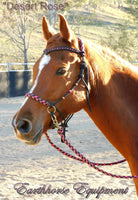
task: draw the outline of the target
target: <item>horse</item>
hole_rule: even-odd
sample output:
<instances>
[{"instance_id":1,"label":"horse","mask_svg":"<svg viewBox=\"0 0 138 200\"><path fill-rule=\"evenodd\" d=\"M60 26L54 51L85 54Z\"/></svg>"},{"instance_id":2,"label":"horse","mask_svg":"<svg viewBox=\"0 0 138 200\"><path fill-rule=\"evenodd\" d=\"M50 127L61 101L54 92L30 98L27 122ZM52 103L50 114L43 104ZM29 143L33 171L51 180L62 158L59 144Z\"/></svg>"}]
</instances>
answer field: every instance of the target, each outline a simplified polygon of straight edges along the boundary
<instances>
[{"instance_id":1,"label":"horse","mask_svg":"<svg viewBox=\"0 0 138 200\"><path fill-rule=\"evenodd\" d=\"M128 62L124 60L114 52L108 48L97 45L85 39L80 45L80 40L75 35L70 28L68 23L63 15L59 14L59 30L58 34L54 29L53 30L44 16L42 20L42 29L44 37L46 41L46 48L41 56L33 66L33 84L29 94L35 94L38 98L36 102L32 96L26 95L25 99L20 108L14 116L12 122L17 138L29 145L35 145L39 143L44 132L46 132L53 127L53 120L50 114L54 113L56 123L54 124L62 122L64 118L81 110L82 109L86 112L100 130L109 141L125 158L128 162L132 175L138 175L138 71L137 67L133 66ZM137 195L138 193L138 179L133 179L136 187ZM38 102L44 102L48 107L48 109L43 105ZM79 66L85 66L83 69ZM79 49L81 45L83 48ZM77 80L79 76L81 79Z\"/></svg>"}]
</instances>

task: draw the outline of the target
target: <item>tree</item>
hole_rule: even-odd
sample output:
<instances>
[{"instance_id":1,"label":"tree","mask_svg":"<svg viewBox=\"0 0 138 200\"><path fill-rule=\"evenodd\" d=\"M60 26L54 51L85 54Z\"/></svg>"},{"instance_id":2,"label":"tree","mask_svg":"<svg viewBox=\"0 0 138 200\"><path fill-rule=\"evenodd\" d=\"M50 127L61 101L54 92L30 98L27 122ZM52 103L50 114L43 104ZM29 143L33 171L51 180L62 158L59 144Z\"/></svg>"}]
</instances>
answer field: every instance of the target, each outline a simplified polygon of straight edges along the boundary
<instances>
[{"instance_id":1,"label":"tree","mask_svg":"<svg viewBox=\"0 0 138 200\"><path fill-rule=\"evenodd\" d=\"M26 10L22 9L18 9L18 7L14 8L14 6L15 4L9 2L5 2L6 6L7 6L7 10L5 9L1 12L3 12L2 20L1 18L0 25L1 23L0 32L2 33L9 38L18 49L23 55L24 59L24 63L26 63L25 67L26 71L28 68L27 63L28 61L27 52L29 48L30 40L31 35L33 31L36 28L37 24L35 27L31 25L34 18L31 18L30 13L26 12ZM23 1L21 0L16 2L20 3L16 5L21 5L22 2L23 5ZM12 20L12 24L11 22Z\"/></svg>"},{"instance_id":2,"label":"tree","mask_svg":"<svg viewBox=\"0 0 138 200\"><path fill-rule=\"evenodd\" d=\"M43 2L37 2L37 4L35 0L24 1L26 0L17 0L10 2L7 0L5 0L3 4L2 17L0 21L0 32L6 36L12 43L12 44L16 46L18 50L22 53L23 57L23 62L26 63L28 62L28 50L30 45L30 41L31 35L36 28L41 25L41 20L43 15L45 14L49 20L49 21L52 26L55 24L58 10L54 9L53 8L54 3L55 3L59 4L63 2L60 0L48 0L48 2L43 1ZM26 64L24 69L28 69L27 64ZM43 7L41 4L43 3ZM59 11L62 12L62 10Z\"/></svg>"}]
</instances>

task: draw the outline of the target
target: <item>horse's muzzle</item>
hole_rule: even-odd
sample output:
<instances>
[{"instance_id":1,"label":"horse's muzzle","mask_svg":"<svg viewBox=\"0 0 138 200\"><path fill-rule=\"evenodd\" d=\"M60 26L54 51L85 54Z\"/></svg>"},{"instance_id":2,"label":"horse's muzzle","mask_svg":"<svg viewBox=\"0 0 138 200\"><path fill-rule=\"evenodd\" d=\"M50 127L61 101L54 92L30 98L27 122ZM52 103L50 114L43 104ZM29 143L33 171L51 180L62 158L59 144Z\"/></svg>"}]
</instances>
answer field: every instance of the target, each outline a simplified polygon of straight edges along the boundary
<instances>
[{"instance_id":1,"label":"horse's muzzle","mask_svg":"<svg viewBox=\"0 0 138 200\"><path fill-rule=\"evenodd\" d=\"M29 119L25 118L24 118L20 120L16 120L16 115L13 119L12 124L14 128L16 135L18 139L23 141L27 144L29 145L33 145L38 144L41 138L42 134L42 127L39 128L35 130L34 132L32 123Z\"/></svg>"}]
</instances>

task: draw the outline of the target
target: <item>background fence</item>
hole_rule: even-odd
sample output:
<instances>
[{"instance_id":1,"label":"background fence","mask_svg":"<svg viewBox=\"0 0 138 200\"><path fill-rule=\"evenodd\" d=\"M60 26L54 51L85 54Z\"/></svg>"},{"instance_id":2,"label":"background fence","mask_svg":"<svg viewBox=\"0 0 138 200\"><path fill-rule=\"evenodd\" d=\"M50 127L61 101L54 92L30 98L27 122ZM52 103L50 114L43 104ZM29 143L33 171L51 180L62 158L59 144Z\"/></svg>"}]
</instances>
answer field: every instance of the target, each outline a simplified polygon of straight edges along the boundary
<instances>
[{"instance_id":1,"label":"background fence","mask_svg":"<svg viewBox=\"0 0 138 200\"><path fill-rule=\"evenodd\" d=\"M32 82L32 65L35 63L7 63L5 64L0 64L0 97L11 97L22 96L31 88ZM24 70L24 69L27 64L29 70Z\"/></svg>"},{"instance_id":2,"label":"background fence","mask_svg":"<svg viewBox=\"0 0 138 200\"><path fill-rule=\"evenodd\" d=\"M24 71L12 71L0 72L0 97L11 97L22 96L30 89L32 82L32 71L28 70Z\"/></svg>"},{"instance_id":3,"label":"background fence","mask_svg":"<svg viewBox=\"0 0 138 200\"><path fill-rule=\"evenodd\" d=\"M26 63L8 63L6 64L0 64L0 98L3 97L12 97L21 96L25 95L26 91L27 93L31 87L32 83L32 65L35 63L27 63L29 70L24 70ZM138 61L133 61L130 63L137 64L138 62Z\"/></svg>"},{"instance_id":4,"label":"background fence","mask_svg":"<svg viewBox=\"0 0 138 200\"><path fill-rule=\"evenodd\" d=\"M21 70L25 70L25 66L27 66L28 70L32 70L32 65L33 67L34 63L0 63L0 71L9 71L18 70L16 71Z\"/></svg>"}]
</instances>

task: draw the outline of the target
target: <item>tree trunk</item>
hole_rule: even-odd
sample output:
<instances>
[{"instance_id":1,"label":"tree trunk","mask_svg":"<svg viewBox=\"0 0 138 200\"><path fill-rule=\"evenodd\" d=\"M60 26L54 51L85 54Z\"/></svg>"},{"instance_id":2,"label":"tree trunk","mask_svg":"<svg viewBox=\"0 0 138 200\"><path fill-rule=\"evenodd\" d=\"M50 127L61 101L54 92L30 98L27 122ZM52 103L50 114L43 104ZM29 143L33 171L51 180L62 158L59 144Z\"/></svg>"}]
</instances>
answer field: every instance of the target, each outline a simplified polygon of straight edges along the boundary
<instances>
[{"instance_id":1,"label":"tree trunk","mask_svg":"<svg viewBox=\"0 0 138 200\"><path fill-rule=\"evenodd\" d=\"M24 60L25 66L25 70L28 70L28 65L27 62L28 64L27 54L27 50L28 49L24 48Z\"/></svg>"},{"instance_id":2,"label":"tree trunk","mask_svg":"<svg viewBox=\"0 0 138 200\"><path fill-rule=\"evenodd\" d=\"M23 29L24 35L23 39L24 51L23 50L24 56L24 61L25 65L24 69L27 70L28 70L28 66L27 62L28 64L27 51L26 38L26 31L25 22L24 24L24 28Z\"/></svg>"},{"instance_id":3,"label":"tree trunk","mask_svg":"<svg viewBox=\"0 0 138 200\"><path fill-rule=\"evenodd\" d=\"M49 23L52 27L54 23L55 12L54 9L50 9L49 12ZM54 0L50 0L48 1L49 5L52 4L50 5L54 5Z\"/></svg>"}]
</instances>

